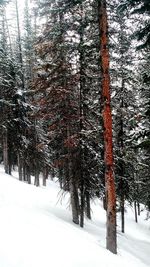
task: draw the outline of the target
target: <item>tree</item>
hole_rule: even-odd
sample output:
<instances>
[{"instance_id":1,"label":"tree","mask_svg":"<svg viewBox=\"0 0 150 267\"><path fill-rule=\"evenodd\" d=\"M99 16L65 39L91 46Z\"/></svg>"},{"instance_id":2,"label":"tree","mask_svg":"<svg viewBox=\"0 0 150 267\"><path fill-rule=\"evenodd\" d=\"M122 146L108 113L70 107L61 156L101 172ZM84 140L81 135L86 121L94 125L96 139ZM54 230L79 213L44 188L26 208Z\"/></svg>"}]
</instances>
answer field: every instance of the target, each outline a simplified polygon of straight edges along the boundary
<instances>
[{"instance_id":1,"label":"tree","mask_svg":"<svg viewBox=\"0 0 150 267\"><path fill-rule=\"evenodd\" d=\"M115 193L114 172L113 160L112 127L112 119L110 101L111 101L110 96L110 84L109 67L109 63L110 57L109 59L108 40L108 25L106 5L106 0L99 1L99 19L100 41L100 56L101 64L102 86L102 94L103 110L102 115L103 113L104 133L104 151L105 173L105 185L106 189L107 211L107 241L106 245L107 249L115 254L117 253L116 230L116 197Z\"/></svg>"},{"instance_id":2,"label":"tree","mask_svg":"<svg viewBox=\"0 0 150 267\"><path fill-rule=\"evenodd\" d=\"M98 140L101 133L102 127L99 122L101 117L99 109L100 71L98 56L98 44L97 11L96 0L91 6L90 2L85 0L81 2L74 2L70 1L63 5L61 0L49 5L49 12L43 8L47 7L48 2L43 3L42 11L47 17L47 22L45 25L45 29L42 34L43 38L39 37L39 41L36 46L38 55L40 59L34 86L36 90L38 104L41 103L40 108L41 119L46 117L45 123L49 137L49 148L51 152L51 161L55 167L55 171L58 173L61 187L70 191L73 217L73 221L83 227L84 223L84 216L87 215L91 219L90 208L90 201L93 197L102 195L104 190L102 165L103 163L101 152L103 149L103 139L99 145ZM86 1L87 6L85 13L83 6Z\"/></svg>"},{"instance_id":3,"label":"tree","mask_svg":"<svg viewBox=\"0 0 150 267\"><path fill-rule=\"evenodd\" d=\"M142 45L141 43L138 47L139 49L143 49L150 46L150 24L149 20L150 10L150 4L149 0L125 0L119 5L119 9L123 11L123 10L127 8L131 8L130 14L135 14L142 15L142 18L143 22L139 29L136 31L135 32L135 36L136 36L138 41L142 41Z\"/></svg>"},{"instance_id":4,"label":"tree","mask_svg":"<svg viewBox=\"0 0 150 267\"><path fill-rule=\"evenodd\" d=\"M137 109L136 97L137 89L137 85L136 72L134 68L135 61L135 57L134 50L132 45L131 30L129 26L130 24L130 20L127 21L126 12L122 13L118 12L117 5L118 7L118 1L114 1L113 10L113 14L111 11L112 9L108 10L110 15L109 17L110 25L109 29L110 41L110 65L111 87L112 96L113 118L113 125L115 169L116 192L117 196L117 204L119 204L118 210L121 214L121 231L124 232L125 230L125 204L127 199L131 203L134 198L133 193L135 186L134 172L136 168L136 159L134 147L133 140L131 136L136 127L136 123L134 123L134 118L136 117Z\"/></svg>"}]
</instances>

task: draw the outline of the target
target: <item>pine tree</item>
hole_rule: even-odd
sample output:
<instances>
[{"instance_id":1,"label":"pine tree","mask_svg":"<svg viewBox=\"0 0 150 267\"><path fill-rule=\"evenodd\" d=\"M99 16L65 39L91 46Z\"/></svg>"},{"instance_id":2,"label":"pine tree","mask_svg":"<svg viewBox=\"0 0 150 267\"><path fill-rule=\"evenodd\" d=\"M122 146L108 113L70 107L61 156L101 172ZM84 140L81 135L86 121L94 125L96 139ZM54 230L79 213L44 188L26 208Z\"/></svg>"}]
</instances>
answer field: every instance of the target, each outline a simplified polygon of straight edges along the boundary
<instances>
[{"instance_id":1,"label":"pine tree","mask_svg":"<svg viewBox=\"0 0 150 267\"><path fill-rule=\"evenodd\" d=\"M140 29L138 25L138 29L135 33L136 36L138 41L142 41L142 44L139 45L139 49L143 49L150 46L150 24L149 20L150 10L150 4L149 0L123 0L119 7L120 10L124 10L124 9L128 8L132 9L130 11L131 14L135 14L142 15L142 18L143 22L141 26L140 25Z\"/></svg>"},{"instance_id":2,"label":"pine tree","mask_svg":"<svg viewBox=\"0 0 150 267\"><path fill-rule=\"evenodd\" d=\"M85 1L81 3L69 3L62 6L62 0L52 5L49 10L49 19L46 25L44 33L44 39L39 37L39 43L37 43L37 51L42 62L37 69L38 76L34 85L40 98L38 100L41 104L40 112L42 117L47 119L47 129L50 140L49 145L51 152L51 160L58 171L61 187L65 189L70 190L73 213L73 221L79 223L80 216L80 225L83 226L85 213L90 219L90 199L98 195L104 191L102 164L103 163L101 152L103 149L103 140L99 146L98 141L101 129L101 124L99 127L100 113L97 111L99 107L100 75L98 56L98 29L95 34L97 22L97 7L95 1L91 8L89 1ZM82 9L85 2L87 6L86 12ZM87 63L90 57L91 64ZM91 30L89 34L89 26ZM90 45L88 40L90 37Z\"/></svg>"},{"instance_id":3,"label":"pine tree","mask_svg":"<svg viewBox=\"0 0 150 267\"><path fill-rule=\"evenodd\" d=\"M121 213L121 231L124 232L125 230L125 202L127 199L131 203L133 199L133 189L135 186L134 176L135 164L136 160L134 147L131 136L136 126L134 120L136 113L136 88L137 84L136 77L134 69L134 51L132 47L131 31L128 26L130 21L126 19L126 14L118 12L117 5L118 7L118 1L115 1L113 9L113 14L112 12L109 18L110 22L110 52L111 66L110 70L111 78L112 97L113 113L113 125L115 164L115 170L116 188L117 198L119 205L120 205L118 209Z\"/></svg>"},{"instance_id":4,"label":"pine tree","mask_svg":"<svg viewBox=\"0 0 150 267\"><path fill-rule=\"evenodd\" d=\"M100 48L101 64L102 86L103 115L104 129L104 146L105 178L106 193L107 207L107 235L106 237L107 241L106 246L108 250L115 254L117 253L116 230L116 197L115 193L114 172L113 159L112 126L112 119L110 103L111 99L110 98L110 82L109 69L109 65L110 57L109 59L108 40L108 23L106 5L106 1L100 1L99 4L100 19L99 23L100 35Z\"/></svg>"}]
</instances>

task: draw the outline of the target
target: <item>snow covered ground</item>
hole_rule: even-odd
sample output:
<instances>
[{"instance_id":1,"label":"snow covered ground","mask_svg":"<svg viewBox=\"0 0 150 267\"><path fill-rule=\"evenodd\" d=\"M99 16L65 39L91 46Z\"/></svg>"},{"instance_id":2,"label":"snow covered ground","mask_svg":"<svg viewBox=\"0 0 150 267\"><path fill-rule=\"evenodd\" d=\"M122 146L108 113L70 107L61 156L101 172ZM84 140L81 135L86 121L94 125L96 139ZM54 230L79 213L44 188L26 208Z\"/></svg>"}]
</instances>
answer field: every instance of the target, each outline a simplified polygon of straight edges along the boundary
<instances>
[{"instance_id":1,"label":"snow covered ground","mask_svg":"<svg viewBox=\"0 0 150 267\"><path fill-rule=\"evenodd\" d=\"M13 177L5 174L1 165L0 168L0 267L150 267L150 221L145 220L146 216L146 211L142 212L137 225L134 221L134 213L131 207L128 208L126 216L126 234L121 234L119 227L120 222L118 217L118 255L114 255L105 249L105 212L102 208L101 202L97 200L92 205L93 216L92 221L86 220L84 229L80 229L80 227L73 224L71 220L71 214L68 194L62 200L60 190L56 182L49 181L47 188L41 187L40 188L17 181L15 172Z\"/></svg>"}]
</instances>

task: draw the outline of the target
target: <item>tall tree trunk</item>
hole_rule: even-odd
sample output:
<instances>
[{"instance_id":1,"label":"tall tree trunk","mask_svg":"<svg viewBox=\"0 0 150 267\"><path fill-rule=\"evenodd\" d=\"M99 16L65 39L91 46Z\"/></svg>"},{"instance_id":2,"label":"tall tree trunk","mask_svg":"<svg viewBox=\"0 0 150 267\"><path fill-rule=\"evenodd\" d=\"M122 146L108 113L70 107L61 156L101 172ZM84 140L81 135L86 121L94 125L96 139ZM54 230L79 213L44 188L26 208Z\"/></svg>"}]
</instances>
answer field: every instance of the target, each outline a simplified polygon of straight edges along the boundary
<instances>
[{"instance_id":1,"label":"tall tree trunk","mask_svg":"<svg viewBox=\"0 0 150 267\"><path fill-rule=\"evenodd\" d=\"M103 197L103 206L104 210L108 211L107 210L107 206L106 193Z\"/></svg>"},{"instance_id":2,"label":"tall tree trunk","mask_svg":"<svg viewBox=\"0 0 150 267\"><path fill-rule=\"evenodd\" d=\"M5 173L9 174L9 170L8 157L8 141L7 130L5 130L3 134L3 157L4 165Z\"/></svg>"},{"instance_id":3,"label":"tall tree trunk","mask_svg":"<svg viewBox=\"0 0 150 267\"><path fill-rule=\"evenodd\" d=\"M19 153L18 156L18 166L19 180L22 181L23 179L23 172L22 159Z\"/></svg>"},{"instance_id":4,"label":"tall tree trunk","mask_svg":"<svg viewBox=\"0 0 150 267\"><path fill-rule=\"evenodd\" d=\"M125 203L124 198L124 193L123 195L122 193L120 202L121 216L121 232L124 233L125 231L125 221L124 217L125 213L125 207L124 203L125 205L124 201Z\"/></svg>"},{"instance_id":5,"label":"tall tree trunk","mask_svg":"<svg viewBox=\"0 0 150 267\"><path fill-rule=\"evenodd\" d=\"M58 176L59 180L60 188L63 189L63 169L64 168L60 167L58 169Z\"/></svg>"},{"instance_id":6,"label":"tall tree trunk","mask_svg":"<svg viewBox=\"0 0 150 267\"><path fill-rule=\"evenodd\" d=\"M137 205L138 211L138 216L140 216L140 203L138 201Z\"/></svg>"},{"instance_id":7,"label":"tall tree trunk","mask_svg":"<svg viewBox=\"0 0 150 267\"><path fill-rule=\"evenodd\" d=\"M135 219L136 224L138 222L137 211L137 203L138 202L134 201L134 205Z\"/></svg>"},{"instance_id":8,"label":"tall tree trunk","mask_svg":"<svg viewBox=\"0 0 150 267\"><path fill-rule=\"evenodd\" d=\"M90 196L89 192L87 192L85 193L86 201L86 214L87 218L91 220L91 213L90 200Z\"/></svg>"},{"instance_id":9,"label":"tall tree trunk","mask_svg":"<svg viewBox=\"0 0 150 267\"><path fill-rule=\"evenodd\" d=\"M46 186L46 181L48 178L48 167L46 165L43 170L43 186Z\"/></svg>"},{"instance_id":10,"label":"tall tree trunk","mask_svg":"<svg viewBox=\"0 0 150 267\"><path fill-rule=\"evenodd\" d=\"M27 181L26 170L26 164L24 160L23 162L23 181Z\"/></svg>"},{"instance_id":11,"label":"tall tree trunk","mask_svg":"<svg viewBox=\"0 0 150 267\"><path fill-rule=\"evenodd\" d=\"M17 31L18 36L18 40L19 54L19 60L21 71L21 77L22 85L22 89L24 89L24 80L23 65L23 60L22 53L21 38L20 24L19 17L18 2L18 0L15 1L16 9L16 15L17 29L18 33Z\"/></svg>"},{"instance_id":12,"label":"tall tree trunk","mask_svg":"<svg viewBox=\"0 0 150 267\"><path fill-rule=\"evenodd\" d=\"M39 174L39 169L36 163L35 168L35 177L34 184L35 186L39 186L40 184L39 176L40 172Z\"/></svg>"},{"instance_id":13,"label":"tall tree trunk","mask_svg":"<svg viewBox=\"0 0 150 267\"><path fill-rule=\"evenodd\" d=\"M75 167L76 167L73 161L73 156L71 152L71 149L68 145L68 163L69 181L69 188L71 201L72 215L72 219L75 224L79 224L79 198L78 193L77 180L75 176ZM70 127L68 124L67 131L67 136L69 139L70 135Z\"/></svg>"},{"instance_id":14,"label":"tall tree trunk","mask_svg":"<svg viewBox=\"0 0 150 267\"><path fill-rule=\"evenodd\" d=\"M84 189L84 185L83 181L81 181L82 185L81 183L80 195L81 193L80 200L80 227L83 227L84 225L84 217L85 203L85 198Z\"/></svg>"},{"instance_id":15,"label":"tall tree trunk","mask_svg":"<svg viewBox=\"0 0 150 267\"><path fill-rule=\"evenodd\" d=\"M113 155L112 132L112 121L111 108L110 101L111 103L110 94L110 85L109 66L109 62L108 37L108 25L106 5L106 0L100 0L99 3L99 19L100 41L100 47L101 63L102 95L103 109L102 116L103 114L104 134L104 150L105 172L105 185L107 204L107 227L106 246L108 250L115 254L117 253L117 249L116 226L116 200L115 187L114 178Z\"/></svg>"},{"instance_id":16,"label":"tall tree trunk","mask_svg":"<svg viewBox=\"0 0 150 267\"><path fill-rule=\"evenodd\" d=\"M119 130L117 139L120 153L119 167L120 180L119 183L120 198L120 202L121 218L121 230L123 234L125 231L125 183L124 178L125 174L124 161L123 150L124 152L124 142L123 137L124 133L123 124L123 118L122 111L124 106L123 103L123 98L124 84L124 80L122 80L122 92L120 110L121 108L120 126L120 132Z\"/></svg>"},{"instance_id":17,"label":"tall tree trunk","mask_svg":"<svg viewBox=\"0 0 150 267\"><path fill-rule=\"evenodd\" d=\"M83 39L84 35L83 28L84 30L83 21L83 6L81 3L81 14L81 23L79 33L80 42L79 47L79 53L80 73L80 81L79 100L79 114L80 118L79 123L79 131L80 135L79 146L79 151L80 161L79 166L80 170L79 172L80 178L79 176L80 184L80 227L83 227L84 225L84 221L85 201L85 184L84 175L83 171L84 167L84 143L82 132L84 128L84 104L84 100L85 80L84 61L84 51L83 47L84 41Z\"/></svg>"},{"instance_id":18,"label":"tall tree trunk","mask_svg":"<svg viewBox=\"0 0 150 267\"><path fill-rule=\"evenodd\" d=\"M71 199L72 215L72 219L75 224L79 224L79 205L78 192L75 181L74 181L73 177L71 177L70 182L70 193Z\"/></svg>"},{"instance_id":19,"label":"tall tree trunk","mask_svg":"<svg viewBox=\"0 0 150 267\"><path fill-rule=\"evenodd\" d=\"M31 184L31 179L30 168L27 164L26 168L26 172L27 180L28 184Z\"/></svg>"}]
</instances>

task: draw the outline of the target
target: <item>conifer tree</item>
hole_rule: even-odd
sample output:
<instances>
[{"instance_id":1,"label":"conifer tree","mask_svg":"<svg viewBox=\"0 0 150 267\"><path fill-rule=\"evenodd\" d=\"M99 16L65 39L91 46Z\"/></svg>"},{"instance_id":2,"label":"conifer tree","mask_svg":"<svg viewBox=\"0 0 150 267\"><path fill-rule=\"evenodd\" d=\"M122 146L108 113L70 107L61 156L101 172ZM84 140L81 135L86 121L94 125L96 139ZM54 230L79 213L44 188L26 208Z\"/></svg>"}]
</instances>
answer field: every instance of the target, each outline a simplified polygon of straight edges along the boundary
<instances>
[{"instance_id":1,"label":"conifer tree","mask_svg":"<svg viewBox=\"0 0 150 267\"><path fill-rule=\"evenodd\" d=\"M111 101L110 96L110 83L109 66L110 60L108 46L108 23L107 12L106 1L99 1L99 12L100 12L99 16L100 44L101 69L102 81L102 96L103 108L102 115L103 113L104 130L104 152L105 174L105 180L107 208L107 226L106 246L108 250L115 254L117 253L116 229L116 199L115 188L114 175L113 156L113 152L112 129L112 119L110 101Z\"/></svg>"},{"instance_id":2,"label":"conifer tree","mask_svg":"<svg viewBox=\"0 0 150 267\"><path fill-rule=\"evenodd\" d=\"M135 125L134 120L136 113L136 100L135 96L137 83L135 73L133 70L134 51L132 47L131 31L128 26L129 22L126 19L126 13L120 13L117 8L118 2L117 0L114 5L113 13L110 14L115 18L110 17L110 49L111 67L110 72L111 76L112 98L113 109L114 143L115 165L116 190L118 202L120 205L119 210L121 213L121 231L124 232L125 230L125 201L127 200L131 202L131 197L133 201L133 188L135 187L134 176L135 164L136 160L134 154L134 144L133 146L132 141L131 133L135 130L136 124Z\"/></svg>"}]
</instances>

